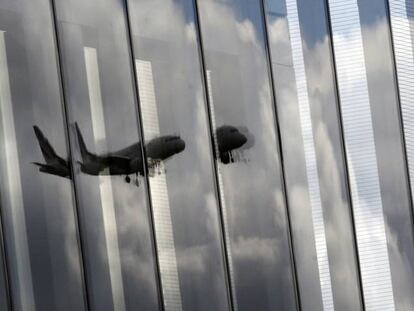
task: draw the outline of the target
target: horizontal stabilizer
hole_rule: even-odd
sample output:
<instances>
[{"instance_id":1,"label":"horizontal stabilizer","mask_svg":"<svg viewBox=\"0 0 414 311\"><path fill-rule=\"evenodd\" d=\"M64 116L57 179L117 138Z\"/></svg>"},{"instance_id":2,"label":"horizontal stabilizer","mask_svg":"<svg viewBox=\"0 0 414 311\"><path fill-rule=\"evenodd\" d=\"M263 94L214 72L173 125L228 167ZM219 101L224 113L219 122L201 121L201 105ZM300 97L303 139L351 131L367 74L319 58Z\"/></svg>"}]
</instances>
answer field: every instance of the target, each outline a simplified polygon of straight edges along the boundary
<instances>
[{"instance_id":1,"label":"horizontal stabilizer","mask_svg":"<svg viewBox=\"0 0 414 311\"><path fill-rule=\"evenodd\" d=\"M39 171L46 173L63 177L70 178L71 174L69 168L65 167L59 167L51 165L39 163L40 162L33 162L31 163L39 167Z\"/></svg>"}]
</instances>

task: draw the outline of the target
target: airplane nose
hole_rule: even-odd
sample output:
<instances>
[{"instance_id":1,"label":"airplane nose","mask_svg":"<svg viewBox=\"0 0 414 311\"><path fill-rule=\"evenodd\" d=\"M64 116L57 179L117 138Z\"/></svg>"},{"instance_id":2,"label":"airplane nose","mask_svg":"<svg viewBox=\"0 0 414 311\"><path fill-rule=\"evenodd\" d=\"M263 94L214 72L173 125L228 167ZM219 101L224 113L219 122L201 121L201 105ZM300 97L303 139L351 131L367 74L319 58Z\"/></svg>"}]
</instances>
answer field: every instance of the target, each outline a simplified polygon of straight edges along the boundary
<instances>
[{"instance_id":1,"label":"airplane nose","mask_svg":"<svg viewBox=\"0 0 414 311\"><path fill-rule=\"evenodd\" d=\"M185 149L185 145L186 145L184 140L180 139L178 141L178 146L179 152L183 151Z\"/></svg>"},{"instance_id":2,"label":"airplane nose","mask_svg":"<svg viewBox=\"0 0 414 311\"><path fill-rule=\"evenodd\" d=\"M245 135L241 134L240 135L239 141L240 139L241 146L245 144L247 141L247 137Z\"/></svg>"}]
</instances>

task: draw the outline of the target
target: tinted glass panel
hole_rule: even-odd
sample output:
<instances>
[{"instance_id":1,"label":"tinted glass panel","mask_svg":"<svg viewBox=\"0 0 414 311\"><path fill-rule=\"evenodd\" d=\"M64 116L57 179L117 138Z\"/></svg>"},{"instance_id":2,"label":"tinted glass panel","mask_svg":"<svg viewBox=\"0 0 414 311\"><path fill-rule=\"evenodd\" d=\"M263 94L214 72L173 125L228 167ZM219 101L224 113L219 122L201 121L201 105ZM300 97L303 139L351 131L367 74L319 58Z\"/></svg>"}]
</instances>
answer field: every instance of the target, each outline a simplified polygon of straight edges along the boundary
<instances>
[{"instance_id":1,"label":"tinted glass panel","mask_svg":"<svg viewBox=\"0 0 414 311\"><path fill-rule=\"evenodd\" d=\"M146 148L148 159L150 189L151 191L165 305L167 310L228 310L228 299L220 229L218 204L214 186L213 163L204 93L202 84L195 26L193 1L189 0L131 0L130 12L135 51L135 58Z\"/></svg>"},{"instance_id":2,"label":"tinted glass panel","mask_svg":"<svg viewBox=\"0 0 414 311\"><path fill-rule=\"evenodd\" d=\"M61 169L60 163L67 163L67 150L61 102L60 83L56 61L54 33L49 1L6 1L0 3L0 182L1 204L9 267L9 273L14 310L84 310L83 291L77 235L74 213L74 203L68 169Z\"/></svg>"},{"instance_id":3,"label":"tinted glass panel","mask_svg":"<svg viewBox=\"0 0 414 311\"><path fill-rule=\"evenodd\" d=\"M366 1L330 0L330 7L339 89L350 178L363 286L365 297L366 310L410 310L413 305L413 275L412 264L414 257L412 230L411 208L404 155L402 145L401 128L396 91L388 21L384 0Z\"/></svg>"},{"instance_id":4,"label":"tinted glass panel","mask_svg":"<svg viewBox=\"0 0 414 311\"><path fill-rule=\"evenodd\" d=\"M9 309L10 303L10 299L8 289L6 270L5 263L5 259L6 259L4 254L3 237L1 230L0 232L0 310L11 310ZM0 231L1 229L1 224L0 226Z\"/></svg>"},{"instance_id":5,"label":"tinted glass panel","mask_svg":"<svg viewBox=\"0 0 414 311\"><path fill-rule=\"evenodd\" d=\"M70 127L71 144L73 148L73 165L80 212L80 222L85 249L87 282L92 310L158 310L158 299L155 272L155 263L150 231L145 182L143 182L142 151L139 137L132 71L123 3L115 0L95 1L64 0L56 1L59 35L60 39Z\"/></svg>"},{"instance_id":6,"label":"tinted glass panel","mask_svg":"<svg viewBox=\"0 0 414 311\"><path fill-rule=\"evenodd\" d=\"M389 3L394 49L396 62L396 66L398 77L399 91L402 113L404 124L404 133L406 140L406 145L409 168L409 174L411 182L411 194L414 194L414 144L412 128L414 124L413 111L411 108L414 102L414 94L412 91L414 84L414 77L412 73L414 68L414 54L413 47L414 25L413 21L414 15L414 1L410 0L390 0Z\"/></svg>"},{"instance_id":7,"label":"tinted glass panel","mask_svg":"<svg viewBox=\"0 0 414 311\"><path fill-rule=\"evenodd\" d=\"M289 207L292 215L292 231L296 257L302 306L307 310L361 310L358 276L353 238L353 232L341 140L330 48L331 44L326 17L325 1L291 0L267 0L267 19L278 115L280 121Z\"/></svg>"},{"instance_id":8,"label":"tinted glass panel","mask_svg":"<svg viewBox=\"0 0 414 311\"><path fill-rule=\"evenodd\" d=\"M296 310L296 304L288 235L286 208L281 180L280 160L278 156L277 137L264 40L262 8L259 1L223 1L199 0L200 21L206 64L209 102L215 134L218 175L222 196L222 205L225 213L226 233L228 238L231 275L234 282L235 305L241 310Z\"/></svg>"},{"instance_id":9,"label":"tinted glass panel","mask_svg":"<svg viewBox=\"0 0 414 311\"><path fill-rule=\"evenodd\" d=\"M412 73L414 68L414 52L413 47L414 25L412 20L414 17L414 1L410 0L389 0L390 15L397 72L398 76L399 91L402 113L404 124L404 133L406 140L406 145L409 168L409 174L411 182L411 193L414 193L414 144L412 128L414 124L414 112L411 108L414 102L414 94L412 91L414 84L414 77Z\"/></svg>"}]
</instances>

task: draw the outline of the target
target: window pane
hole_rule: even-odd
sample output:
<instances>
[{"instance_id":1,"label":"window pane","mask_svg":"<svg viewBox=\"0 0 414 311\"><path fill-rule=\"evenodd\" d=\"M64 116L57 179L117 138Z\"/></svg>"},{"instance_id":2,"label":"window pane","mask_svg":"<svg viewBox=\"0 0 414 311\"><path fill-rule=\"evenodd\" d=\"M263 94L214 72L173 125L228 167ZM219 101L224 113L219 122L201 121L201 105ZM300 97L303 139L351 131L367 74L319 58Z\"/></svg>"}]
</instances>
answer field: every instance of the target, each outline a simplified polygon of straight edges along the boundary
<instances>
[{"instance_id":1,"label":"window pane","mask_svg":"<svg viewBox=\"0 0 414 311\"><path fill-rule=\"evenodd\" d=\"M390 310L401 310L412 309L414 282L412 267L414 256L412 230L411 208L405 163L402 145L400 118L399 114L390 41L389 27L384 0L362 1L329 0L340 98L348 163L361 270L362 283L367 311L383 309Z\"/></svg>"},{"instance_id":2,"label":"window pane","mask_svg":"<svg viewBox=\"0 0 414 311\"><path fill-rule=\"evenodd\" d=\"M2 226L0 224L0 310L2 310L6 311L10 310L10 298L9 296L6 272L5 261L3 238L2 230Z\"/></svg>"},{"instance_id":3,"label":"window pane","mask_svg":"<svg viewBox=\"0 0 414 311\"><path fill-rule=\"evenodd\" d=\"M83 289L73 200L69 169L67 167L67 150L56 56L53 27L49 1L39 1L11 0L1 1L0 8L0 181L1 204L9 267L9 273L14 310L30 311L39 310L84 310Z\"/></svg>"},{"instance_id":4,"label":"window pane","mask_svg":"<svg viewBox=\"0 0 414 311\"><path fill-rule=\"evenodd\" d=\"M331 44L326 17L325 1L291 0L267 0L267 19L278 115L281 128L282 142L289 207L291 212L293 240L296 258L302 306L307 310L361 310L361 305L351 217L351 212L347 190L344 162L330 49Z\"/></svg>"},{"instance_id":5,"label":"window pane","mask_svg":"<svg viewBox=\"0 0 414 311\"><path fill-rule=\"evenodd\" d=\"M218 157L217 162L219 183L222 196L222 205L225 213L226 233L229 244L229 256L234 287L235 304L239 310L296 310L296 303L288 234L288 227L284 194L282 190L280 162L275 127L275 122L264 39L262 8L259 1L237 0L223 1L199 0L200 23L206 63L209 101L215 132L215 140Z\"/></svg>"},{"instance_id":6,"label":"window pane","mask_svg":"<svg viewBox=\"0 0 414 311\"><path fill-rule=\"evenodd\" d=\"M58 0L56 3L67 100L76 188L80 213L80 222L85 248L87 284L90 302L93 310L155 310L159 309L154 256L152 244L145 184L143 177L142 153L137 121L136 104L124 8L122 2L114 0L94 0L90 1L72 0Z\"/></svg>"},{"instance_id":7,"label":"window pane","mask_svg":"<svg viewBox=\"0 0 414 311\"><path fill-rule=\"evenodd\" d=\"M204 93L202 84L195 26L193 1L189 0L130 0L131 23L134 41L136 67L146 147L147 160L150 172L150 183L162 282L166 310L228 310L229 304L226 285L226 277L221 240L218 204L214 186L213 163Z\"/></svg>"}]
</instances>

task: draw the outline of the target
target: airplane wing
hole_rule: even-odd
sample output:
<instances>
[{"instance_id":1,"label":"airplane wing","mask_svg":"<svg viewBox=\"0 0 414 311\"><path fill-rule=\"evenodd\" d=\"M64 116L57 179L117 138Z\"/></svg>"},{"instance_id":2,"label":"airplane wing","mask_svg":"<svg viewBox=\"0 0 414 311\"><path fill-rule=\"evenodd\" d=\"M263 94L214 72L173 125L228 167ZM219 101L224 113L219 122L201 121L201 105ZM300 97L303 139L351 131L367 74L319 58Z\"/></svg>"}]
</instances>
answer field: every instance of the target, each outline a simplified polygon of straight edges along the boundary
<instances>
[{"instance_id":1,"label":"airplane wing","mask_svg":"<svg viewBox=\"0 0 414 311\"><path fill-rule=\"evenodd\" d=\"M131 160L131 159L127 157L115 156L107 156L106 158L105 156L105 161L108 166L113 166L123 168L128 168L130 164Z\"/></svg>"}]
</instances>

